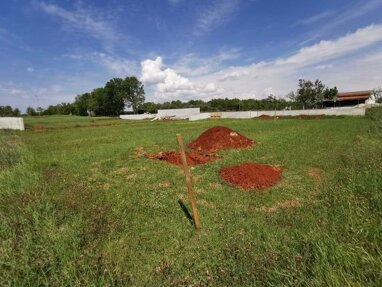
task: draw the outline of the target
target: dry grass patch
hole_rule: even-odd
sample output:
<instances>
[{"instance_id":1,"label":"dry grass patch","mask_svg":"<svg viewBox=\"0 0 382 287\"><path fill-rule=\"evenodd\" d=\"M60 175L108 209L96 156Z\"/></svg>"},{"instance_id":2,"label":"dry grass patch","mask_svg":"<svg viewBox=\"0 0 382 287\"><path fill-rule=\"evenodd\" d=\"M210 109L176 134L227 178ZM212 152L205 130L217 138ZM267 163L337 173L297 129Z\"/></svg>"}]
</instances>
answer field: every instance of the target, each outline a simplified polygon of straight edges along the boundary
<instances>
[{"instance_id":1,"label":"dry grass patch","mask_svg":"<svg viewBox=\"0 0 382 287\"><path fill-rule=\"evenodd\" d=\"M288 200L286 200L279 202L276 204L272 206L263 206L257 209L260 211L269 213L272 212L276 212L280 209L296 208L301 206L302 204L302 200L298 198L294 199Z\"/></svg>"}]
</instances>

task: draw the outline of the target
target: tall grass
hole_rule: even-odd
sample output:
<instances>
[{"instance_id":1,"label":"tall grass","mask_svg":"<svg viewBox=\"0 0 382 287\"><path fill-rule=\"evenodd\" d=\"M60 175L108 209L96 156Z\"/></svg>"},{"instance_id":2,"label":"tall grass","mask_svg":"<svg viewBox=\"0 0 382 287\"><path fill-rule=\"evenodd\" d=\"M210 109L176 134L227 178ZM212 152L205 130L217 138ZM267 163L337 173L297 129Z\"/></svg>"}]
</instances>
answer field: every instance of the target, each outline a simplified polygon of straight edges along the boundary
<instances>
[{"instance_id":1,"label":"tall grass","mask_svg":"<svg viewBox=\"0 0 382 287\"><path fill-rule=\"evenodd\" d=\"M19 137L15 135L10 132L5 131L1 131L0 134L0 170L11 167L16 164L21 160L21 143Z\"/></svg>"},{"instance_id":2,"label":"tall grass","mask_svg":"<svg viewBox=\"0 0 382 287\"><path fill-rule=\"evenodd\" d=\"M380 107L375 107L367 109L366 111L366 115L374 121L375 121L376 125L381 129L382 129L382 106L378 106Z\"/></svg>"},{"instance_id":3,"label":"tall grass","mask_svg":"<svg viewBox=\"0 0 382 287\"><path fill-rule=\"evenodd\" d=\"M71 117L46 117L26 120L30 129L19 135L19 160L0 171L0 282L6 286L102 286L106 285L135 286L378 286L382 280L381 213L382 170L381 131L370 118L341 118L310 120L289 119L281 120L212 120L196 122L133 122L110 119L101 120ZM222 160L193 168L194 184L202 226L201 232L196 233L178 204L179 197L189 206L181 168L161 162L137 157L135 147L141 147L148 153L176 149L175 133L182 133L187 143L206 129L215 125L224 125L234 129L257 141L255 148L221 152ZM264 192L244 192L225 184L217 174L220 167L239 163L249 161L282 165L284 170L282 182ZM15 141L14 134L4 133L2 141Z\"/></svg>"}]
</instances>

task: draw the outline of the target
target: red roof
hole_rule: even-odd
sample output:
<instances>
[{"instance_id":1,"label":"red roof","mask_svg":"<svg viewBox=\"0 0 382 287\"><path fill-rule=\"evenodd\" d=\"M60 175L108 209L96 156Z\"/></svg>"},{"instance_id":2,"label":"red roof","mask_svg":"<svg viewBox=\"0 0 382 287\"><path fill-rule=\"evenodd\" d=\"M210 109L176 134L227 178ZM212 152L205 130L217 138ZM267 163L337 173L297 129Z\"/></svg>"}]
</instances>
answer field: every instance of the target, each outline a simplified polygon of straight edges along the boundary
<instances>
[{"instance_id":1,"label":"red roof","mask_svg":"<svg viewBox=\"0 0 382 287\"><path fill-rule=\"evenodd\" d=\"M337 99L338 101L345 100L349 100L364 99L368 99L373 92L372 90L368 90L366 91L358 91L354 92L338 93L337 95Z\"/></svg>"}]
</instances>

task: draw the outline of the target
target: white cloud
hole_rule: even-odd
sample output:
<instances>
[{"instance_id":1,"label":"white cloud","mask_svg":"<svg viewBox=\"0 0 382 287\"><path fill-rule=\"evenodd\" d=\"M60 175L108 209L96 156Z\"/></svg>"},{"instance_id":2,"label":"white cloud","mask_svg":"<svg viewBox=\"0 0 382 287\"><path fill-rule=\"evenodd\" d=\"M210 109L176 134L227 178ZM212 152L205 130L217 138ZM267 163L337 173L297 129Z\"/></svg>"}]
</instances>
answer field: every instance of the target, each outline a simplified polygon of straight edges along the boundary
<instances>
[{"instance_id":1,"label":"white cloud","mask_svg":"<svg viewBox=\"0 0 382 287\"><path fill-rule=\"evenodd\" d=\"M317 25L317 29L312 30L309 36L306 40L301 43L302 46L313 41L332 31L337 27L343 25L347 23L363 16L376 9L382 5L382 0L368 0L366 1L359 1L358 3L350 5L346 8L342 8L341 10L333 11L340 16L336 17L332 17L331 19L327 19L322 25ZM316 17L317 18L321 17L319 13ZM318 20L313 17L310 20ZM309 18L305 20L309 23ZM329 18L329 15L325 18Z\"/></svg>"},{"instance_id":2,"label":"white cloud","mask_svg":"<svg viewBox=\"0 0 382 287\"><path fill-rule=\"evenodd\" d=\"M222 69L222 65L228 61L236 59L240 57L240 49L236 48L231 49L226 49L222 50L215 55L210 57L201 57L198 55L192 54L188 54L184 56L174 64L174 68L177 72L190 77L195 76L199 76L217 71L217 70Z\"/></svg>"},{"instance_id":3,"label":"white cloud","mask_svg":"<svg viewBox=\"0 0 382 287\"><path fill-rule=\"evenodd\" d=\"M299 50L299 52L286 59L280 59L276 61L276 65L284 65L288 64L305 65L325 61L325 60L341 56L360 49L382 40L382 25L372 25L365 28L359 29L353 33L349 34L334 41L320 41L319 43L309 47L305 47Z\"/></svg>"},{"instance_id":4,"label":"white cloud","mask_svg":"<svg viewBox=\"0 0 382 287\"><path fill-rule=\"evenodd\" d=\"M82 7L76 7L75 10L71 11L54 4L50 4L43 2L39 2L37 6L41 8L41 10L48 14L56 17L63 21L66 28L73 29L85 33L91 37L102 41L108 45L110 45L117 40L117 34L112 25L111 22L106 19L105 15L98 11L95 12L89 9L86 9Z\"/></svg>"},{"instance_id":5,"label":"white cloud","mask_svg":"<svg viewBox=\"0 0 382 287\"><path fill-rule=\"evenodd\" d=\"M162 70L163 66L162 59L161 57L158 57L154 60L147 59L141 63L142 70L142 74L141 81L146 82L144 83L152 84L164 81L166 77L165 73Z\"/></svg>"},{"instance_id":6,"label":"white cloud","mask_svg":"<svg viewBox=\"0 0 382 287\"><path fill-rule=\"evenodd\" d=\"M317 22L327 18L331 16L336 12L334 11L326 11L319 13L304 19L296 23L296 25L308 25L313 24Z\"/></svg>"},{"instance_id":7,"label":"white cloud","mask_svg":"<svg viewBox=\"0 0 382 287\"><path fill-rule=\"evenodd\" d=\"M27 69L27 72L33 73L35 70L33 67L27 67L26 71Z\"/></svg>"},{"instance_id":8,"label":"white cloud","mask_svg":"<svg viewBox=\"0 0 382 287\"><path fill-rule=\"evenodd\" d=\"M328 65L322 64L324 65L319 65L314 68L314 69L318 70L322 70L329 69L333 68L333 64L326 64Z\"/></svg>"},{"instance_id":9,"label":"white cloud","mask_svg":"<svg viewBox=\"0 0 382 287\"><path fill-rule=\"evenodd\" d=\"M363 50L369 46L376 45L382 41L382 25L372 25L353 32L333 41L322 41L314 45L303 48L286 58L279 58L272 61L256 63L244 66L230 67L204 76L193 78L193 83L201 85L212 82L219 82L219 88L223 89L222 97L237 97L241 98L252 97L261 98L267 96L269 89L273 89L272 93L278 96L284 96L290 91L295 89L298 78L302 77L313 79L320 78L327 84L335 85L344 90L355 89L367 89L379 85L378 80L382 66L382 59L379 54L375 55L374 64L368 59L368 65L364 64L370 52Z\"/></svg>"},{"instance_id":10,"label":"white cloud","mask_svg":"<svg viewBox=\"0 0 382 287\"><path fill-rule=\"evenodd\" d=\"M241 77L249 74L249 71L245 70L241 70L238 68L236 68L231 71L226 73L221 77L220 76L219 81L233 80L240 79Z\"/></svg>"},{"instance_id":11,"label":"white cloud","mask_svg":"<svg viewBox=\"0 0 382 287\"><path fill-rule=\"evenodd\" d=\"M158 57L154 60L146 60L141 63L142 69L142 81L154 88L153 95L156 100L179 98L185 100L192 98L201 98L207 100L215 97L242 98L263 98L270 95L283 96L296 88L297 81L301 77L312 79L320 78L325 84L339 87L343 90L360 89L368 89L381 84L377 82L382 68L382 58L379 53L374 56L374 64L370 59L370 53L368 47L378 45L382 40L382 25L371 25L348 34L332 41L322 41L314 45L302 48L286 58L280 58L270 61L264 61L242 66L230 67L211 72L204 65L206 61L200 61L202 67L187 67L188 60L182 62L183 66L176 63L174 67L182 67L182 71L187 71L193 77L187 78L180 74L178 69L167 68L163 66L162 58ZM192 70L199 71L200 75L192 74ZM189 58L197 58L196 54ZM367 60L369 64L365 64Z\"/></svg>"},{"instance_id":12,"label":"white cloud","mask_svg":"<svg viewBox=\"0 0 382 287\"><path fill-rule=\"evenodd\" d=\"M213 29L219 26L228 20L229 20L230 16L235 12L240 1L238 0L215 0L212 5L200 13L195 25L194 30L194 35L200 35Z\"/></svg>"},{"instance_id":13,"label":"white cloud","mask_svg":"<svg viewBox=\"0 0 382 287\"><path fill-rule=\"evenodd\" d=\"M66 92L65 91L63 86L57 84L44 87L31 87L10 82L0 83L0 97L4 103L12 106L22 108L20 109L25 110L27 106L31 106L36 107L40 106L44 107L48 105L54 105L66 101L72 101L74 97L73 94Z\"/></svg>"},{"instance_id":14,"label":"white cloud","mask_svg":"<svg viewBox=\"0 0 382 287\"><path fill-rule=\"evenodd\" d=\"M115 72L116 75L121 76L127 76L133 74L137 71L136 63L127 59L119 57L118 58L104 53L99 53L97 52L92 55L97 59L110 70L114 72Z\"/></svg>"},{"instance_id":15,"label":"white cloud","mask_svg":"<svg viewBox=\"0 0 382 287\"><path fill-rule=\"evenodd\" d=\"M100 52L95 52L91 53L81 53L67 54L63 56L74 60L81 61L90 61L94 63L99 64L106 68L111 75L112 76L124 77L138 73L138 66L137 62L121 57L113 56L113 55Z\"/></svg>"},{"instance_id":16,"label":"white cloud","mask_svg":"<svg viewBox=\"0 0 382 287\"><path fill-rule=\"evenodd\" d=\"M202 97L206 95L220 94L222 90L217 88L214 83L209 83L201 85L196 85L187 78L184 77L177 73L172 69L164 67L161 57L158 57L154 60L147 59L141 63L142 71L141 81L149 85L155 85L154 95L155 99L159 100L170 99L176 97L181 97L186 98L191 96L196 97Z\"/></svg>"}]
</instances>

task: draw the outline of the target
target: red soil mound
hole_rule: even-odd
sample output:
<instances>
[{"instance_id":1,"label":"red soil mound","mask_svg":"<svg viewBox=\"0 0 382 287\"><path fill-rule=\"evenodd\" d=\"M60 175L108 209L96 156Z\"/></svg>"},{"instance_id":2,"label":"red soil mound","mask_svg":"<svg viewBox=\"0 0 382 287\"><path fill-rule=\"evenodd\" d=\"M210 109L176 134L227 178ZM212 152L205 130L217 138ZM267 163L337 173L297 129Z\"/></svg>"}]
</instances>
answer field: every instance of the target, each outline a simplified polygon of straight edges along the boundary
<instances>
[{"instance_id":1,"label":"red soil mound","mask_svg":"<svg viewBox=\"0 0 382 287\"><path fill-rule=\"evenodd\" d=\"M212 154L201 153L191 150L193 151L187 152L186 153L186 157L188 165L192 166L195 165L203 164L216 160L219 156ZM147 155L148 158L152 159L156 159L166 161L172 164L178 165L182 165L181 156L179 152L172 151L168 151L166 152L161 152L157 154L151 155Z\"/></svg>"},{"instance_id":2,"label":"red soil mound","mask_svg":"<svg viewBox=\"0 0 382 287\"><path fill-rule=\"evenodd\" d=\"M199 137L188 145L189 148L196 150L200 150L210 152L214 152L221 149L236 148L250 147L256 143L254 141L226 127L219 126L215 126L202 133Z\"/></svg>"},{"instance_id":3,"label":"red soil mound","mask_svg":"<svg viewBox=\"0 0 382 287\"><path fill-rule=\"evenodd\" d=\"M221 177L227 182L239 187L243 189L263 189L271 186L277 183L281 179L282 169L274 166L262 164L248 163L244 163L239 165L221 168L220 173Z\"/></svg>"}]
</instances>

